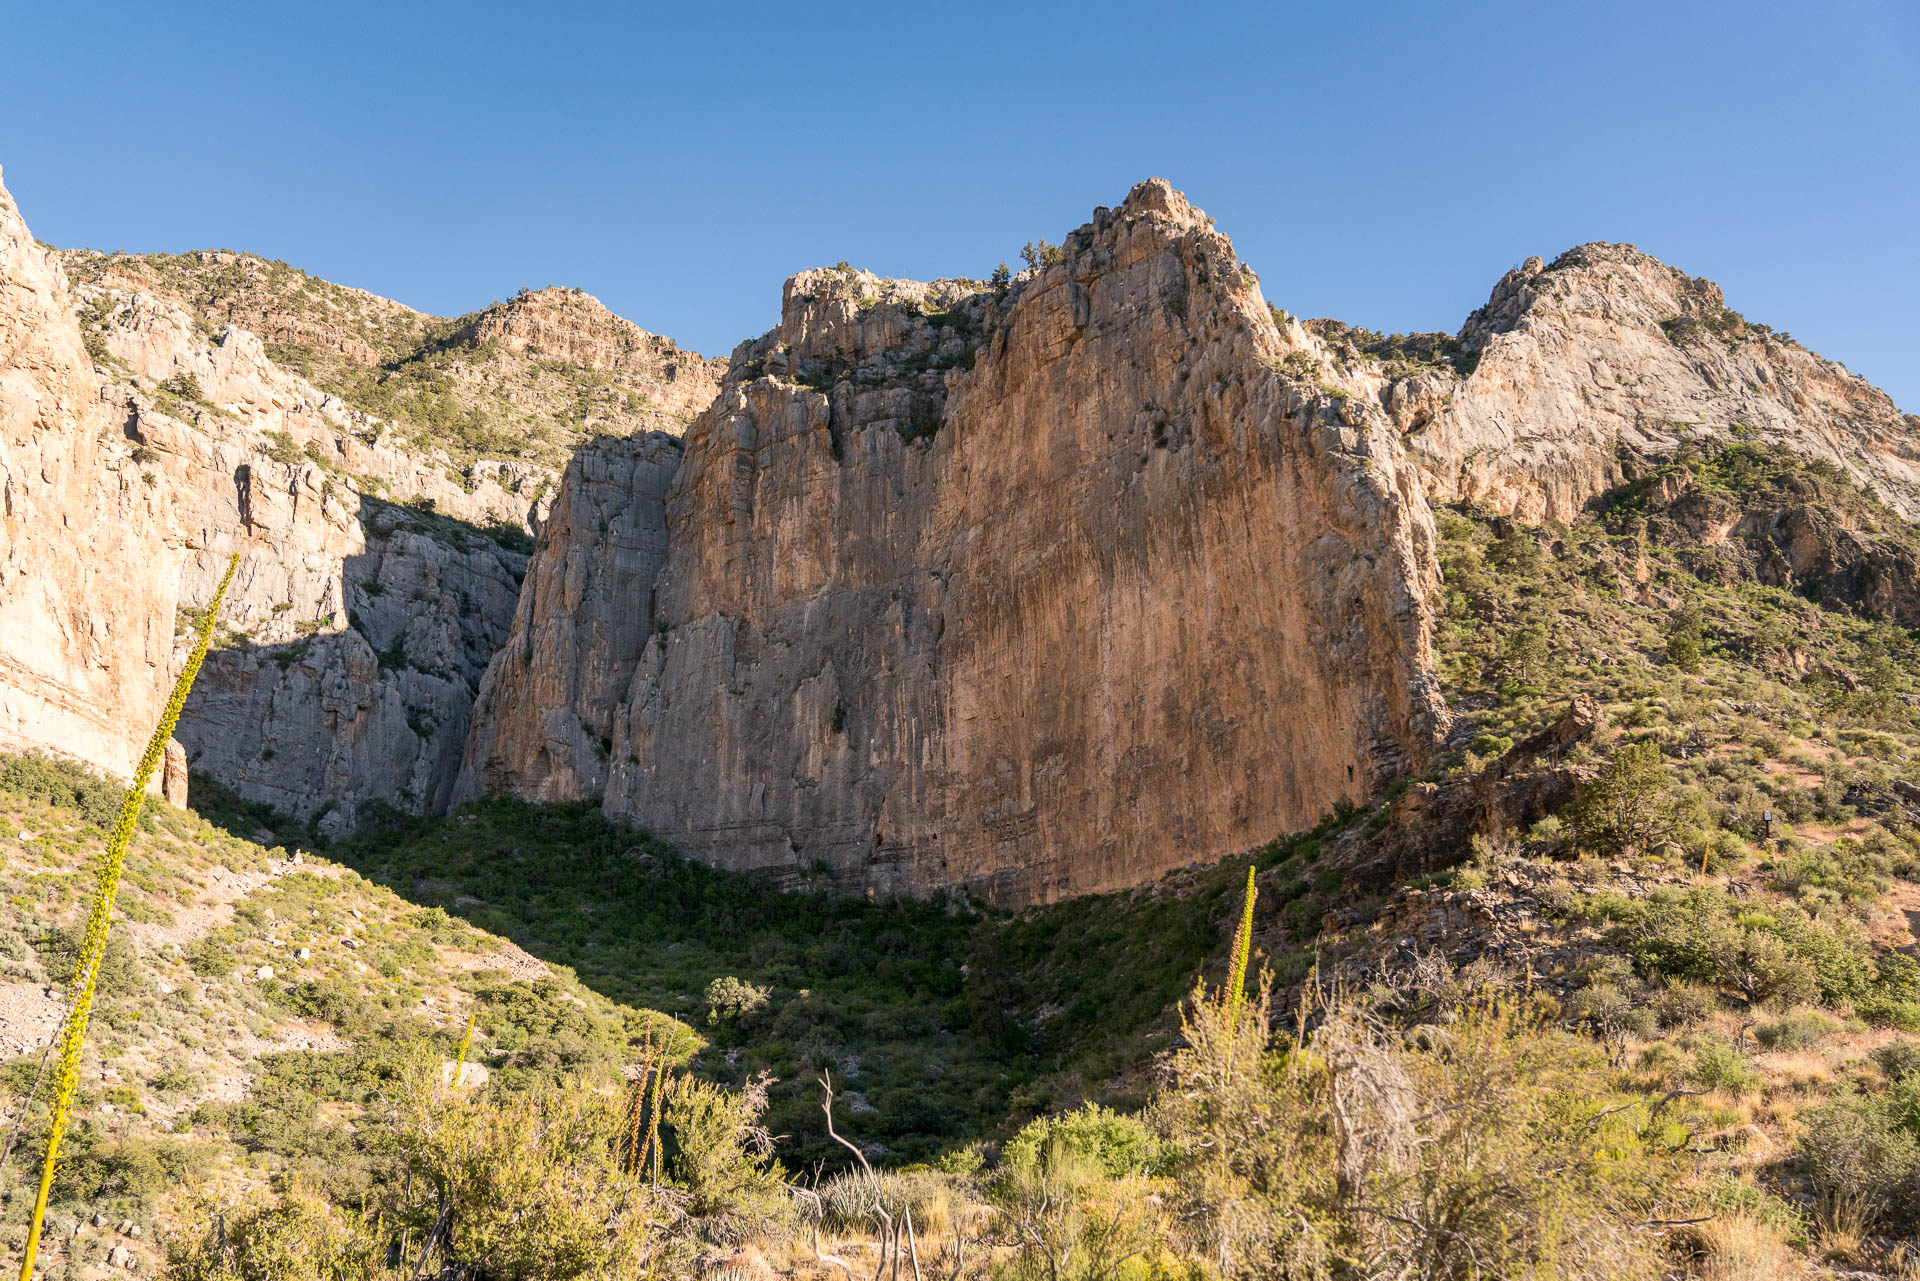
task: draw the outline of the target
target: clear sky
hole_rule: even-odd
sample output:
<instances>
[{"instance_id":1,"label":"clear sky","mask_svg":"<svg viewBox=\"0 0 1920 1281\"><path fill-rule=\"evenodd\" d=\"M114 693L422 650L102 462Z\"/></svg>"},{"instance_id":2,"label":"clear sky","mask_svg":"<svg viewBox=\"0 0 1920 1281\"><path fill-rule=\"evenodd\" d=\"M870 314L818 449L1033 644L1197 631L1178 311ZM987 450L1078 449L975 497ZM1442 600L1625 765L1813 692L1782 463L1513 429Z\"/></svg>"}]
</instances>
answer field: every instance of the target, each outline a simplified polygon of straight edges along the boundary
<instances>
[{"instance_id":1,"label":"clear sky","mask_svg":"<svg viewBox=\"0 0 1920 1281\"><path fill-rule=\"evenodd\" d=\"M11 4L0 30L0 165L37 236L59 245L133 250L246 249L446 315L466 312L524 286L579 285L643 326L715 355L772 325L785 275L843 259L890 276L984 275L1029 239L1056 239L1147 175L1165 176L1217 219L1278 305L1384 330L1455 329L1506 268L1589 239L1625 240L1725 287L1730 305L1866 375L1920 413L1920 4L1912 0L1616 4L1010 5L945 3L411 5L388 4Z\"/></svg>"}]
</instances>

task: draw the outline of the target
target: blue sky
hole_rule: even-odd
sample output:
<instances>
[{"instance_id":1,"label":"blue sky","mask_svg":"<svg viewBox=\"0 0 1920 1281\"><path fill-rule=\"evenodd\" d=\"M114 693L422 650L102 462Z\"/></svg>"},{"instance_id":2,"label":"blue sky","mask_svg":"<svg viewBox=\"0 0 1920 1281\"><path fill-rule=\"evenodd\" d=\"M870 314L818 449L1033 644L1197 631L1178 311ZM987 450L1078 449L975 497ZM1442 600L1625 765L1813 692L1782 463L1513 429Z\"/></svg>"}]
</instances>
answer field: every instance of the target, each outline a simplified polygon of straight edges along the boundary
<instances>
[{"instance_id":1,"label":"blue sky","mask_svg":"<svg viewBox=\"0 0 1920 1281\"><path fill-rule=\"evenodd\" d=\"M446 315L469 311L525 285L577 284L646 327L714 355L773 324L785 275L842 259L892 276L983 275L1033 237L1056 239L1145 176L1165 175L1217 219L1281 306L1386 330L1454 329L1508 266L1591 239L1624 240L1724 286L1730 303L1869 377L1920 413L1920 13L1912 0L1838 0L1829 4L1669 3L1654 4L1102 5L372 5L14 5L0 47L0 166L38 237L60 245L141 250L243 248Z\"/></svg>"}]
</instances>

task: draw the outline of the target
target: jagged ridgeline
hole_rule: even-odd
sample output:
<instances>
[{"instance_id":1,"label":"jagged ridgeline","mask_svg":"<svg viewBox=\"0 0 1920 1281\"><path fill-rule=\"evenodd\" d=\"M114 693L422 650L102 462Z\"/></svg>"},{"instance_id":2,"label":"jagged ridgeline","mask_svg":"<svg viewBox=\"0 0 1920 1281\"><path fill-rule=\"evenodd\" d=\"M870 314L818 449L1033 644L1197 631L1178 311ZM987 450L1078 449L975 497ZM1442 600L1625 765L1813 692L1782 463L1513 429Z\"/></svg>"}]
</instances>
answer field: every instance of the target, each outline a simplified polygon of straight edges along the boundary
<instances>
[{"instance_id":1,"label":"jagged ridgeline","mask_svg":"<svg viewBox=\"0 0 1920 1281\"><path fill-rule=\"evenodd\" d=\"M1920 423L1858 377L1729 308L1718 289L1623 245L1590 244L1509 272L1455 334L1389 335L1288 314L1186 197L1157 180L990 280L888 281L844 265L791 278L775 329L708 363L557 290L442 321L243 255L54 255L0 204L0 463L7 489L0 643L0 744L4 766L9 1052L38 1045L74 915L55 887L92 853L112 774L230 549L246 559L181 737L199 813L163 806L131 865L125 992L65 1205L73 1248L155 1257L128 1228L178 1223L181 1275L224 1276L219 1232L187 1202L220 1166L282 1174L276 1200L234 1212L231 1240L309 1240L378 1268L400 1244L479 1270L474 1240L508 1239L555 1275L724 1274L804 1276L901 1238L876 1215L913 1209L925 1261L1024 1276L1115 1248L1151 1276L1424 1275L1798 1276L1827 1256L1894 1276L1915 1221L1920 994L1920 685L1914 678ZM1271 1000L1179 1003L1196 975L1222 980L1251 861L1253 951ZM478 1172L498 1165L580 1211L539 1239L510 1236L521 1204ZM835 1123L883 1172L853 1175L820 1117L819 1073L835 1078ZM674 1222L659 1234L607 1230L635 1196ZM483 1088L451 1064L470 1013ZM463 1183L452 1212L405 1171ZM811 1200L779 1181L827 1161Z\"/></svg>"}]
</instances>

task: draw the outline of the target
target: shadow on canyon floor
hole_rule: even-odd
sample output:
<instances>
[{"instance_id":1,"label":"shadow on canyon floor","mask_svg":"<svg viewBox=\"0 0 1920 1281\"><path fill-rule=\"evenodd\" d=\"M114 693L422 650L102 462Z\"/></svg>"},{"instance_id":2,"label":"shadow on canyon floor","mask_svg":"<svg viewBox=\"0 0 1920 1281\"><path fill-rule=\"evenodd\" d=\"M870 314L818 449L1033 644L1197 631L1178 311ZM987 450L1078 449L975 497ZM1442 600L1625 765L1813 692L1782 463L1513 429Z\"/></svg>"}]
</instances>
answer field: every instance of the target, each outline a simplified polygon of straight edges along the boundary
<instances>
[{"instance_id":1,"label":"shadow on canyon floor","mask_svg":"<svg viewBox=\"0 0 1920 1281\"><path fill-rule=\"evenodd\" d=\"M708 1041L695 1066L707 1076L736 1083L762 1070L776 1077L768 1121L790 1166L838 1165L841 1157L821 1128L816 1077L828 1068L847 1090L844 1130L900 1160L924 1160L1083 1098L1135 1104L1145 1096L1149 1060L1178 1030L1174 1008L1202 970L1217 967L1237 904L1245 860L1218 865L1176 894L1162 888L1073 900L1009 916L914 899L875 901L820 892L783 891L755 876L718 870L679 855L659 839L609 820L590 804L547 806L497 798L440 819L381 813L358 836L331 843L207 781L196 780L196 808L235 832L318 849L422 907L435 907L507 939L622 1005L664 1011L692 1025ZM728 976L764 991L738 1008L715 1010L707 987ZM1303 857L1313 837L1263 851L1262 863Z\"/></svg>"}]
</instances>

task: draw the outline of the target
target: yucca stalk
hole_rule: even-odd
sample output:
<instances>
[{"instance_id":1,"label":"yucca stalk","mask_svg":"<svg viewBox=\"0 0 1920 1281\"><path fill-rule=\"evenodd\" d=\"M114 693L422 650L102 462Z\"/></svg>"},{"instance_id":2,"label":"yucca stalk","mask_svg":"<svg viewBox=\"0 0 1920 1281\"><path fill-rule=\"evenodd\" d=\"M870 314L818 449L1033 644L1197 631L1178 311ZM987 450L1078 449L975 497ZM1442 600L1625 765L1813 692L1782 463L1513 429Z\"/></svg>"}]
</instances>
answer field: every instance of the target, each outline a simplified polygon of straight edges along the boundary
<instances>
[{"instance_id":1,"label":"yucca stalk","mask_svg":"<svg viewBox=\"0 0 1920 1281\"><path fill-rule=\"evenodd\" d=\"M470 1013L458 1049L451 1081L450 1088L457 1089L463 1085L464 1070L470 1048L475 1025L475 1013Z\"/></svg>"},{"instance_id":2,"label":"yucca stalk","mask_svg":"<svg viewBox=\"0 0 1920 1281\"><path fill-rule=\"evenodd\" d=\"M96 889L74 975L71 1005L61 1034L55 1088L41 1179L31 1216L19 1281L31 1281L60 1147L77 1090L85 1038L99 969L125 860L144 802L147 788L165 750L210 643L214 622L238 566L239 554L234 553L199 628L195 645L137 768L100 862Z\"/></svg>"},{"instance_id":3,"label":"yucca stalk","mask_svg":"<svg viewBox=\"0 0 1920 1281\"><path fill-rule=\"evenodd\" d=\"M1251 950L1255 901L1257 894L1255 879L1256 868L1250 865L1248 869L1242 916L1235 936L1232 964L1226 994L1229 1026L1237 1030L1239 1019L1245 996L1245 986Z\"/></svg>"}]
</instances>

